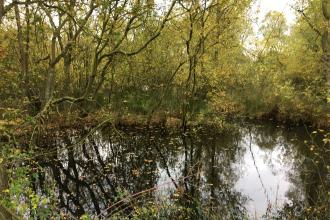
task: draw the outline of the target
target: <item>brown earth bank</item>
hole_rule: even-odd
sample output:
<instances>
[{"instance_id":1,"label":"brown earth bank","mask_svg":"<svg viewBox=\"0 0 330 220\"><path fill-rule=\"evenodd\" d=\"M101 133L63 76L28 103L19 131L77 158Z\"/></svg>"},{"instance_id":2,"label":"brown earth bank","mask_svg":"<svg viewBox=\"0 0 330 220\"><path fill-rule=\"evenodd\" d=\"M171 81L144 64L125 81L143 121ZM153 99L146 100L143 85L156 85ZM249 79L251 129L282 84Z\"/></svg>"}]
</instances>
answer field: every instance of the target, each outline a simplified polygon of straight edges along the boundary
<instances>
[{"instance_id":1,"label":"brown earth bank","mask_svg":"<svg viewBox=\"0 0 330 220\"><path fill-rule=\"evenodd\" d=\"M54 131L62 131L68 129L78 129L83 127L88 128L96 127L101 124L105 125L106 124L120 128L142 129L151 128L161 128L182 131L180 118L174 115L166 115L161 112L157 112L151 117L147 115L137 114L120 114L102 110L83 115L76 112L65 114L52 113L41 120L32 122L32 120L23 122L25 115L9 120L0 120L0 140L6 140L9 133L19 138L29 139L32 133L37 134L51 135ZM199 121L191 121L186 128L201 127L215 129L220 131L224 131L230 129L230 125L238 121L248 121L258 123L273 121L273 123L289 127L296 126L307 125L317 128L330 129L330 118L323 118L316 121L299 119L295 121L278 112L274 111L273 112L251 116L229 116L231 117L222 116L220 120L216 120L218 119L216 114L210 115Z\"/></svg>"},{"instance_id":2,"label":"brown earth bank","mask_svg":"<svg viewBox=\"0 0 330 220\"><path fill-rule=\"evenodd\" d=\"M288 116L287 114L276 111L272 111L272 112L260 114L261 115L257 115L250 117L246 117L245 116L246 120L252 120L257 122L261 122L270 120L277 124L281 124L285 126L291 127L292 126L300 126L307 125L316 128L330 129L330 113L329 115L317 118L313 118L313 117L307 115L303 118L293 118Z\"/></svg>"}]
</instances>

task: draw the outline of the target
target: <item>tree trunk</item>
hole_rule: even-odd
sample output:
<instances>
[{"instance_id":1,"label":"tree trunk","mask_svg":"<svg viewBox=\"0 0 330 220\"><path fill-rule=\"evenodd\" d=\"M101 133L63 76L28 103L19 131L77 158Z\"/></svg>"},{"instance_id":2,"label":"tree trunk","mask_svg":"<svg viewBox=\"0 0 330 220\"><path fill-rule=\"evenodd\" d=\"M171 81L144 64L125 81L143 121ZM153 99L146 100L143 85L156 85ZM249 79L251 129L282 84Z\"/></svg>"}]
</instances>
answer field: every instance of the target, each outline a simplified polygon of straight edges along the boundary
<instances>
[{"instance_id":1,"label":"tree trunk","mask_svg":"<svg viewBox=\"0 0 330 220\"><path fill-rule=\"evenodd\" d=\"M23 39L22 32L22 28L20 14L19 10L18 5L15 5L14 10L15 8L15 15L17 27L17 36L19 48L21 74L21 78L24 79L26 78L27 74L27 59L26 61L27 55L25 51Z\"/></svg>"},{"instance_id":2,"label":"tree trunk","mask_svg":"<svg viewBox=\"0 0 330 220\"><path fill-rule=\"evenodd\" d=\"M71 44L67 52L67 53L64 57L64 71L65 79L63 92L64 94L62 95L67 95L71 93L71 72L72 54L72 46ZM74 40L72 39L73 35L72 26L71 20L69 23L69 26L68 41L72 42L70 41Z\"/></svg>"},{"instance_id":3,"label":"tree trunk","mask_svg":"<svg viewBox=\"0 0 330 220\"><path fill-rule=\"evenodd\" d=\"M74 38L73 40L74 35L73 30L73 25L71 19L68 23L68 29L67 38L68 44L69 46L66 54L64 57L64 71L65 79L63 92L65 96L66 95L71 94L71 74L72 54L73 44ZM68 7L70 12L70 13L74 12L74 8L75 2L74 0L70 0Z\"/></svg>"},{"instance_id":4,"label":"tree trunk","mask_svg":"<svg viewBox=\"0 0 330 220\"><path fill-rule=\"evenodd\" d=\"M43 106L47 105L47 103L51 100L53 93L54 86L55 80L55 67L56 63L54 62L55 58L56 42L56 38L55 33L52 38L51 47L51 54L50 58L48 71L47 75L45 91L44 100Z\"/></svg>"},{"instance_id":5,"label":"tree trunk","mask_svg":"<svg viewBox=\"0 0 330 220\"><path fill-rule=\"evenodd\" d=\"M322 45L323 55L324 71L328 83L330 84L330 56L329 51L330 53L329 44L329 37L330 21L329 2L329 0L322 0L322 11L324 19L325 25L324 24L324 29L322 33Z\"/></svg>"},{"instance_id":6,"label":"tree trunk","mask_svg":"<svg viewBox=\"0 0 330 220\"><path fill-rule=\"evenodd\" d=\"M8 189L8 177L6 169L3 164L0 164L0 197L1 195L5 189ZM7 209L5 209L0 203L0 220L8 220L12 219L12 217L11 213L9 213Z\"/></svg>"},{"instance_id":7,"label":"tree trunk","mask_svg":"<svg viewBox=\"0 0 330 220\"><path fill-rule=\"evenodd\" d=\"M4 0L0 0L0 22L1 20L4 15Z\"/></svg>"}]
</instances>

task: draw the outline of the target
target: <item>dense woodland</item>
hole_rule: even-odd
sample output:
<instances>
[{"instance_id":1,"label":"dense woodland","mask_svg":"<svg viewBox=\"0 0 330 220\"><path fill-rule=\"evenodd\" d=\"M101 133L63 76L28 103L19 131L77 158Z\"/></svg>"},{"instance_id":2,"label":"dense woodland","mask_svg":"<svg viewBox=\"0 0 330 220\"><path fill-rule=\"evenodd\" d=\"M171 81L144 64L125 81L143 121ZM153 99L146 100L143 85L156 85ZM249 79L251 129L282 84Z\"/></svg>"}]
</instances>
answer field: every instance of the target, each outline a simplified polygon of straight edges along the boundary
<instances>
[{"instance_id":1,"label":"dense woodland","mask_svg":"<svg viewBox=\"0 0 330 220\"><path fill-rule=\"evenodd\" d=\"M208 117L250 117L275 116L279 121L310 122L317 125L328 125L329 56L329 4L327 0L297 1L293 7L297 14L297 22L289 29L283 14L274 11L267 14L260 28L258 38L253 34L252 27L253 21L250 15L252 0L175 1L157 4L153 1L75 1L41 1L28 0L24 1L0 1L1 30L0 34L1 108L3 120L8 115L25 117L38 115L46 119L51 112L81 112L88 113L104 108L113 113L151 115L158 112L162 115L168 115L181 119L183 125L190 121L203 120Z\"/></svg>"},{"instance_id":2,"label":"dense woodland","mask_svg":"<svg viewBox=\"0 0 330 220\"><path fill-rule=\"evenodd\" d=\"M41 133L44 125L58 126L64 121L71 123L82 123L84 118L96 125L105 119L111 122L129 121L134 124L148 125L153 121L160 124L174 124L185 131L192 125L222 125L229 121L251 119L260 121L271 119L278 123L311 125L322 129L329 128L330 78L330 0L296 0L292 7L296 14L295 24L289 25L283 12L271 11L266 15L256 34L254 28L256 18L252 11L253 0L169 0L165 1L145 0L0 0L0 131L5 134L0 136L0 140L5 140L6 146L19 145L15 135L27 137L31 151L28 155L33 154L34 138ZM27 156L14 151L15 159ZM0 164L6 159L0 156ZM4 188L0 180L0 189Z\"/></svg>"}]
</instances>

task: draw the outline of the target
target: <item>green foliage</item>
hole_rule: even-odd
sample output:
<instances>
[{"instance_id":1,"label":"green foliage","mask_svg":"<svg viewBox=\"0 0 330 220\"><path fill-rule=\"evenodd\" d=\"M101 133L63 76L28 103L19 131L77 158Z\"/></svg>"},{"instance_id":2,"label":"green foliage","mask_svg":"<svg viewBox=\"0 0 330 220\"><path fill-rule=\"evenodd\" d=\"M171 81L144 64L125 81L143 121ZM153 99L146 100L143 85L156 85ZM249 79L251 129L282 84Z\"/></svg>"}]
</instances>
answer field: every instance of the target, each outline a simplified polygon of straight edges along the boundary
<instances>
[{"instance_id":1,"label":"green foliage","mask_svg":"<svg viewBox=\"0 0 330 220\"><path fill-rule=\"evenodd\" d=\"M325 127L329 126L329 80L327 76L329 61L325 62L325 43L321 33L329 31L329 22L325 22L319 0L297 1L297 7L303 6L303 14L299 14L296 22L289 31L283 14L274 11L267 14L256 38L251 34L252 25L247 13L253 0L197 1L173 1L173 6L160 11L152 1L133 1L88 0L84 1L51 1L44 4L32 1L8 11L3 20L0 29L0 130L5 130L7 124L16 125L22 121L34 126L40 121L44 122L48 113L57 112L58 116L75 111L83 113L101 109L120 115L158 115L180 119L184 128L188 125L211 124L223 129L230 127L225 119L237 117L261 118L270 117L285 121L308 122ZM10 185L0 203L21 216L28 214L41 219L53 215L55 203L51 185L45 194L36 193L30 183L37 165L33 160L22 166L9 165ZM179 218L197 211L192 209L185 209L179 204L151 204L147 206L137 205L133 212L133 219L153 219L159 214L176 213ZM35 153L18 150L16 143L2 149L0 162L21 161ZM128 193L119 191L118 201ZM246 46L248 41L255 41L254 45ZM206 210L196 204L201 213ZM83 215L80 219L89 219L89 215Z\"/></svg>"},{"instance_id":2,"label":"green foliage","mask_svg":"<svg viewBox=\"0 0 330 220\"><path fill-rule=\"evenodd\" d=\"M217 109L223 112L232 112L246 116L253 117L257 117L269 115L280 120L298 122L304 121L313 123L317 125L325 126L329 126L329 106L326 100L329 95L329 87L324 71L324 65L322 58L321 41L315 41L318 36L311 28L303 16L299 18L297 22L292 28L288 35L286 22L283 14L276 12L270 12L266 17L260 31L262 38L256 40L255 52L244 57L243 62L236 62L235 71L230 69L224 70L219 76L221 78L216 86L216 91L221 90L212 94L212 108ZM315 13L321 8L315 6L313 1L308 9L308 15ZM315 18L315 23L319 22L320 18Z\"/></svg>"},{"instance_id":3,"label":"green foliage","mask_svg":"<svg viewBox=\"0 0 330 220\"><path fill-rule=\"evenodd\" d=\"M32 152L26 153L10 145L2 146L2 151L0 155L0 158L6 158L6 164L14 164L6 171L8 174L8 184L9 188L2 191L1 194L0 204L5 207L20 218L23 216L30 216L30 218L36 218L45 219L51 216L56 217L56 205L55 192L52 187L47 188L43 194L37 192L31 184L32 180L36 178L38 174L37 172L39 168L37 163L32 160L28 162L30 164L25 164L26 162L19 166L14 165L16 161L26 161L26 158L30 158L33 153Z\"/></svg>"}]
</instances>

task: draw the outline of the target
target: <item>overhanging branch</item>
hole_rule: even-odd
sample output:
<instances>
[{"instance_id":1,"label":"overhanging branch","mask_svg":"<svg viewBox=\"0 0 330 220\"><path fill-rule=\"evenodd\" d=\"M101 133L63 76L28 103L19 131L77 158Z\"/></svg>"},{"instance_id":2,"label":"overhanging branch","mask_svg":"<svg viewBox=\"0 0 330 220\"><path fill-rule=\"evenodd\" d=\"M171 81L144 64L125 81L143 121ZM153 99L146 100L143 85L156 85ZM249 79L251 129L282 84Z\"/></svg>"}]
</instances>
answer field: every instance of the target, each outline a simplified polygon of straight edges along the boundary
<instances>
[{"instance_id":1,"label":"overhanging branch","mask_svg":"<svg viewBox=\"0 0 330 220\"><path fill-rule=\"evenodd\" d=\"M319 36L323 36L322 35L321 31L316 28L315 25L314 26L310 19L304 12L304 11L299 9L295 9L297 12L301 14L312 30L318 34Z\"/></svg>"}]
</instances>

